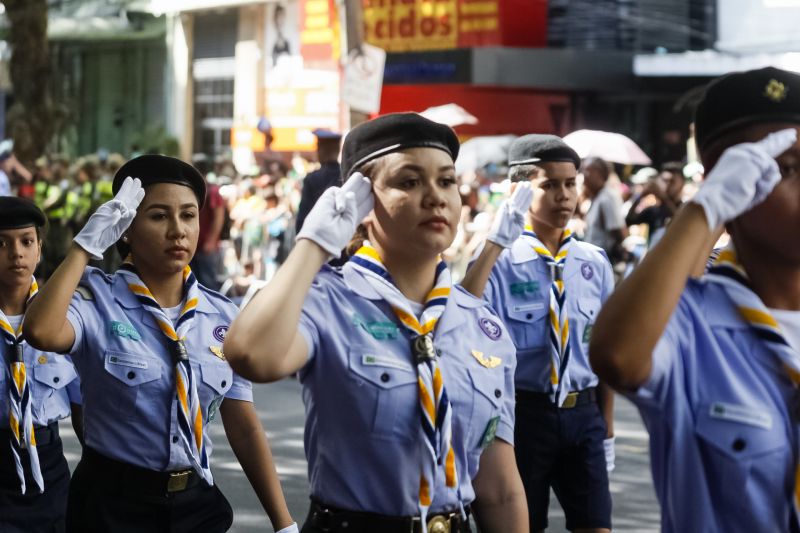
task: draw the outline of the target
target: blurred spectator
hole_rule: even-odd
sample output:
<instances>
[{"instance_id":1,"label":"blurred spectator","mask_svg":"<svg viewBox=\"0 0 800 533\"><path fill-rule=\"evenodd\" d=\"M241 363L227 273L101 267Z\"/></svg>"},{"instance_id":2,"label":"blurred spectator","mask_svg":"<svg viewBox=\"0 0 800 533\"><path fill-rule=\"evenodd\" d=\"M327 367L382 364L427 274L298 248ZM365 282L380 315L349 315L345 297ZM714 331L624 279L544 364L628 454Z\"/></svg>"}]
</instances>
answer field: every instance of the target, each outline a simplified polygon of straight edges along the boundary
<instances>
[{"instance_id":1,"label":"blurred spectator","mask_svg":"<svg viewBox=\"0 0 800 533\"><path fill-rule=\"evenodd\" d=\"M225 202L219 191L218 184L207 183L207 194L205 203L199 212L200 222L197 250L191 263L191 267L201 284L213 290L219 290L221 286L219 278L222 262L220 242L223 226L225 225L226 211Z\"/></svg>"},{"instance_id":2,"label":"blurred spectator","mask_svg":"<svg viewBox=\"0 0 800 533\"><path fill-rule=\"evenodd\" d=\"M685 182L681 163L668 163L663 165L660 173L654 176L646 182L640 194L634 198L625 220L628 226L640 224L646 224L648 229L647 236L648 246L651 247L657 243L664 229L682 203L682 195Z\"/></svg>"},{"instance_id":3,"label":"blurred spectator","mask_svg":"<svg viewBox=\"0 0 800 533\"><path fill-rule=\"evenodd\" d=\"M295 224L295 232L299 232L308 213L325 190L331 186L339 184L342 179L340 165L338 161L341 143L341 134L327 130L318 129L313 132L317 139L317 154L320 168L306 175L303 181L302 194Z\"/></svg>"},{"instance_id":4,"label":"blurred spectator","mask_svg":"<svg viewBox=\"0 0 800 533\"><path fill-rule=\"evenodd\" d=\"M590 200L591 204L585 216L585 227L584 240L601 248L607 253L612 265L622 260L624 255L622 247L626 227L622 214L622 204L620 196L608 186L608 181L611 171L607 162L599 158L587 158L584 162L582 168L583 180L583 193L586 199Z\"/></svg>"}]
</instances>

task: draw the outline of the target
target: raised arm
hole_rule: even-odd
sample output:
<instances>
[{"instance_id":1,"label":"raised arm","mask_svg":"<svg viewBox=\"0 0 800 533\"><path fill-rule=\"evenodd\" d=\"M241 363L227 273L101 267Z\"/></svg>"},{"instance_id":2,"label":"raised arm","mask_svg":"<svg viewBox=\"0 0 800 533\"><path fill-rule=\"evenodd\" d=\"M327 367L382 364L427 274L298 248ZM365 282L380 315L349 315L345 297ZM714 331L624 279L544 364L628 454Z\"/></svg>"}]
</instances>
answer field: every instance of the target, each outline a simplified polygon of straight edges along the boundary
<instances>
[{"instance_id":1,"label":"raised arm","mask_svg":"<svg viewBox=\"0 0 800 533\"><path fill-rule=\"evenodd\" d=\"M503 250L511 246L524 230L524 218L533 198L533 193L530 182L524 182L517 185L509 198L504 201L497 212L485 244L479 256L470 266L461 284L465 289L478 298L482 298L485 287L495 263Z\"/></svg>"},{"instance_id":2,"label":"raised arm","mask_svg":"<svg viewBox=\"0 0 800 533\"><path fill-rule=\"evenodd\" d=\"M67 255L26 311L23 327L23 333L28 343L41 350L64 353L71 349L75 339L75 331L67 319L67 312L72 296L91 257L102 259L103 252L118 240L136 216L136 209L144 196L144 191L138 179L127 178L114 198L101 206L89 219L82 230L76 237Z\"/></svg>"},{"instance_id":3,"label":"raised arm","mask_svg":"<svg viewBox=\"0 0 800 533\"><path fill-rule=\"evenodd\" d=\"M622 282L602 308L593 330L589 351L592 367L599 376L616 389L635 390L649 378L652 365L652 353L678 303L688 279L697 269L698 256L707 257L708 245L713 233L724 223L747 211L762 201L780 180L780 173L775 159L796 141L796 132L791 129L771 134L757 143L742 143L726 150L693 200L681 209L668 228L663 238L626 280Z\"/></svg>"},{"instance_id":4,"label":"raised arm","mask_svg":"<svg viewBox=\"0 0 800 533\"><path fill-rule=\"evenodd\" d=\"M372 208L373 200L370 180L357 173L352 176L342 188L332 187L326 190L309 214L297 239L297 244L271 281L253 298L232 323L225 340L223 349L231 366L239 375L257 382L274 381L300 370L307 360L308 347L298 328L303 305L314 278L322 265L331 257L337 257L354 233L356 226Z\"/></svg>"}]
</instances>

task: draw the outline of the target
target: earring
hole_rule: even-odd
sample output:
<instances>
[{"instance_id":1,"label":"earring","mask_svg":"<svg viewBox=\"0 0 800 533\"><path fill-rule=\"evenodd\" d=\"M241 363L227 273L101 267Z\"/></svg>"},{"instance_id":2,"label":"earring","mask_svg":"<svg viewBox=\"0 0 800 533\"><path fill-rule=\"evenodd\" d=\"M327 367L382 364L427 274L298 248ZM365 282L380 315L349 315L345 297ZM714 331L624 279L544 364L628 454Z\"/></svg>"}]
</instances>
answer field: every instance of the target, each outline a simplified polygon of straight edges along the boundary
<instances>
[{"instance_id":1,"label":"earring","mask_svg":"<svg viewBox=\"0 0 800 533\"><path fill-rule=\"evenodd\" d=\"M127 235L123 235L122 239L123 241L123 242L127 243L129 239Z\"/></svg>"}]
</instances>

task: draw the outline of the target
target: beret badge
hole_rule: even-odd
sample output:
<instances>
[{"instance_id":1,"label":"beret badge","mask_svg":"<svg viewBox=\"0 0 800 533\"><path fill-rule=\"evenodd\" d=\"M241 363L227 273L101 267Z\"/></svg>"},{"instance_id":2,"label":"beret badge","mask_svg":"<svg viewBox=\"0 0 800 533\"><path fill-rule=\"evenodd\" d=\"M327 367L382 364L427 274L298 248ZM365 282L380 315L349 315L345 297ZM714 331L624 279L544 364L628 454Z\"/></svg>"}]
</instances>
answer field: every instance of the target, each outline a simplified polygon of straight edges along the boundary
<instances>
[{"instance_id":1,"label":"beret badge","mask_svg":"<svg viewBox=\"0 0 800 533\"><path fill-rule=\"evenodd\" d=\"M788 88L786 88L785 84L780 82L775 79L770 79L764 90L764 96L776 103L782 102L786 97L788 92Z\"/></svg>"}]
</instances>

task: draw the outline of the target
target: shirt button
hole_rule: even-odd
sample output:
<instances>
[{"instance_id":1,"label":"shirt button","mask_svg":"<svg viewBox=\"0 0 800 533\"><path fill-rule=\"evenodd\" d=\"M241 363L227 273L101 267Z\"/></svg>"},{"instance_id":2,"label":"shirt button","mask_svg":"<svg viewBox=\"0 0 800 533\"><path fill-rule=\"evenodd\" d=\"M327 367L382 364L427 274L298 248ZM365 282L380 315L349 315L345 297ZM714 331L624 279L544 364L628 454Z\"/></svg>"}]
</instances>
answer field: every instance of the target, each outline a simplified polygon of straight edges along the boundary
<instances>
[{"instance_id":1,"label":"shirt button","mask_svg":"<svg viewBox=\"0 0 800 533\"><path fill-rule=\"evenodd\" d=\"M534 316L530 313L526 314L526 319L530 319Z\"/></svg>"},{"instance_id":2,"label":"shirt button","mask_svg":"<svg viewBox=\"0 0 800 533\"><path fill-rule=\"evenodd\" d=\"M221 383L221 387L225 388L224 387L226 386L227 382L228 381L224 380Z\"/></svg>"},{"instance_id":3,"label":"shirt button","mask_svg":"<svg viewBox=\"0 0 800 533\"><path fill-rule=\"evenodd\" d=\"M54 377L53 380L54 383L58 383L60 380L60 378L58 377Z\"/></svg>"},{"instance_id":4,"label":"shirt button","mask_svg":"<svg viewBox=\"0 0 800 533\"><path fill-rule=\"evenodd\" d=\"M174 436L173 435L172 440L173 443L177 443L179 439L178 440L178 436Z\"/></svg>"},{"instance_id":5,"label":"shirt button","mask_svg":"<svg viewBox=\"0 0 800 533\"><path fill-rule=\"evenodd\" d=\"M502 395L502 391L499 389L495 389L494 394L496 398L500 398Z\"/></svg>"},{"instance_id":6,"label":"shirt button","mask_svg":"<svg viewBox=\"0 0 800 533\"><path fill-rule=\"evenodd\" d=\"M380 377L381 381L385 383L389 381L390 379L390 375L387 373L383 373Z\"/></svg>"},{"instance_id":7,"label":"shirt button","mask_svg":"<svg viewBox=\"0 0 800 533\"><path fill-rule=\"evenodd\" d=\"M130 370L127 374L127 378L130 379L134 379L136 375L135 372L131 371Z\"/></svg>"},{"instance_id":8,"label":"shirt button","mask_svg":"<svg viewBox=\"0 0 800 533\"><path fill-rule=\"evenodd\" d=\"M735 451L739 452L745 449L746 447L746 441L740 438L737 438L733 443L731 448Z\"/></svg>"}]
</instances>

